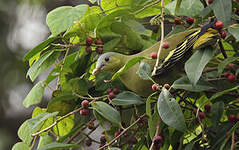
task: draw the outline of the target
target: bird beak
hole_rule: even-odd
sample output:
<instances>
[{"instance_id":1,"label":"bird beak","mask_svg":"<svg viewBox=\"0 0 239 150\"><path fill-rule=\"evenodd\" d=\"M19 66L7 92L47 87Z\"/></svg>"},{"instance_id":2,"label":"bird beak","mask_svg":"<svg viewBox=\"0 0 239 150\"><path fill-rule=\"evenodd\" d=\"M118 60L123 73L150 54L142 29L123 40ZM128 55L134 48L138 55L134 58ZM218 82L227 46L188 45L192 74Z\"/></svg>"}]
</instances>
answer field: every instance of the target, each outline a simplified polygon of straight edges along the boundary
<instances>
[{"instance_id":1,"label":"bird beak","mask_svg":"<svg viewBox=\"0 0 239 150\"><path fill-rule=\"evenodd\" d=\"M99 72L101 71L101 68L95 68L92 73L94 76Z\"/></svg>"}]
</instances>

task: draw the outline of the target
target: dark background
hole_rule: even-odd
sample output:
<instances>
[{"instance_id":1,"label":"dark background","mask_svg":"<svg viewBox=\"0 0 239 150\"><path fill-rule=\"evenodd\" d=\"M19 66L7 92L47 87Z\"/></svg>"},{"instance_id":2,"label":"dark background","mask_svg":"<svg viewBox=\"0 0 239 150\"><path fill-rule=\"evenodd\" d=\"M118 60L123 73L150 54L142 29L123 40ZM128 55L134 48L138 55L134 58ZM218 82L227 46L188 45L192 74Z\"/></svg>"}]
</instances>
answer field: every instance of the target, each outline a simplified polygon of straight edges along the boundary
<instances>
[{"instance_id":1,"label":"dark background","mask_svg":"<svg viewBox=\"0 0 239 150\"><path fill-rule=\"evenodd\" d=\"M26 73L29 65L22 60L25 53L44 40L50 35L48 28L45 21L47 13L57 7L69 5L74 6L83 3L87 3L87 0L0 0L0 70L0 150L10 150L16 142L20 141L17 135L17 131L20 126L26 119L30 118L33 107L29 108L25 108L22 103L25 97L35 83L30 83L30 80L26 78ZM46 88L44 99L44 101L47 101L51 93L50 94ZM45 78L44 74L39 76L38 81ZM44 106L44 102L40 105Z\"/></svg>"}]
</instances>

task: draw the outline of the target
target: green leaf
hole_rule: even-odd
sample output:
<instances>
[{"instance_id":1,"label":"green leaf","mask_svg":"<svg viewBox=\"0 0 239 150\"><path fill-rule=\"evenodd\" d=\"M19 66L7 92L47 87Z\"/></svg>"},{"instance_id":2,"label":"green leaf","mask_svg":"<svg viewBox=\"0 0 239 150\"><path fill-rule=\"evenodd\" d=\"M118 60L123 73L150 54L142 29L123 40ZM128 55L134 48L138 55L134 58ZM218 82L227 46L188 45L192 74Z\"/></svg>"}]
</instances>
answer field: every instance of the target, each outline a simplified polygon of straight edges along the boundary
<instances>
[{"instance_id":1,"label":"green leaf","mask_svg":"<svg viewBox=\"0 0 239 150\"><path fill-rule=\"evenodd\" d=\"M31 90L26 97L23 102L23 105L28 108L29 106L40 103L43 95L44 93L45 87L43 82L41 81L39 81Z\"/></svg>"},{"instance_id":2,"label":"green leaf","mask_svg":"<svg viewBox=\"0 0 239 150\"><path fill-rule=\"evenodd\" d=\"M131 19L130 20L126 20L124 23L128 26L133 30L138 33L142 35L151 36L152 32L151 30L147 30L143 25L135 20Z\"/></svg>"},{"instance_id":3,"label":"green leaf","mask_svg":"<svg viewBox=\"0 0 239 150\"><path fill-rule=\"evenodd\" d=\"M31 150L30 146L29 146L23 142L19 142L15 144L14 145L12 149L13 150Z\"/></svg>"},{"instance_id":4,"label":"green leaf","mask_svg":"<svg viewBox=\"0 0 239 150\"><path fill-rule=\"evenodd\" d=\"M32 133L30 129L29 125L26 120L20 127L21 128L19 128L17 133L19 138L25 143L30 146L31 143L33 139L34 138L30 135L32 135Z\"/></svg>"},{"instance_id":5,"label":"green leaf","mask_svg":"<svg viewBox=\"0 0 239 150\"><path fill-rule=\"evenodd\" d=\"M157 109L157 107L155 104L155 108L156 112L155 110L154 113L151 118L148 119L149 133L151 139L153 139L155 135L156 129L156 125L157 127L159 117L158 112L156 109Z\"/></svg>"},{"instance_id":6,"label":"green leaf","mask_svg":"<svg viewBox=\"0 0 239 150\"><path fill-rule=\"evenodd\" d=\"M222 76L221 75L225 67L230 63L235 61L239 59L239 57L230 57L228 58L227 58L218 64L218 76Z\"/></svg>"},{"instance_id":7,"label":"green leaf","mask_svg":"<svg viewBox=\"0 0 239 150\"><path fill-rule=\"evenodd\" d=\"M104 52L108 52L113 50L115 46L116 47L118 45L121 39L119 38L115 38L111 40L106 43L105 42L103 49L104 47Z\"/></svg>"},{"instance_id":8,"label":"green leaf","mask_svg":"<svg viewBox=\"0 0 239 150\"><path fill-rule=\"evenodd\" d=\"M158 112L163 122L169 126L174 128L179 131L183 132L186 130L186 126L184 116L180 107L180 106L175 99L171 96L169 91L167 89L163 88L159 96L157 104Z\"/></svg>"},{"instance_id":9,"label":"green leaf","mask_svg":"<svg viewBox=\"0 0 239 150\"><path fill-rule=\"evenodd\" d=\"M27 122L32 133L40 129L41 127L44 123L44 121L51 117L55 116L59 113L58 112L50 113L43 112L45 113L42 113L31 119L27 120Z\"/></svg>"},{"instance_id":10,"label":"green leaf","mask_svg":"<svg viewBox=\"0 0 239 150\"><path fill-rule=\"evenodd\" d=\"M153 99L152 100L152 96L156 94L156 92L152 94L147 98L146 103L146 113L149 117L150 119L152 116L152 114L151 103Z\"/></svg>"},{"instance_id":11,"label":"green leaf","mask_svg":"<svg viewBox=\"0 0 239 150\"><path fill-rule=\"evenodd\" d=\"M130 60L119 70L112 76L112 80L116 79L117 78L125 72L130 68L140 61L144 59L148 59L145 57L136 57Z\"/></svg>"},{"instance_id":12,"label":"green leaf","mask_svg":"<svg viewBox=\"0 0 239 150\"><path fill-rule=\"evenodd\" d=\"M51 99L47 106L47 112L59 112L58 116L62 116L70 112L75 108L76 104L77 103L73 100L77 97L73 96L70 92L70 94L63 94L59 96L57 96Z\"/></svg>"},{"instance_id":13,"label":"green leaf","mask_svg":"<svg viewBox=\"0 0 239 150\"><path fill-rule=\"evenodd\" d=\"M181 6L180 8L177 12L177 15L180 16L193 16L191 17L199 15L203 9L203 6L199 0L184 0L181 2ZM166 5L165 8L167 9L166 12L168 11L169 13L170 14L175 16L175 11L177 6L175 5L177 5L177 1L172 1L172 2Z\"/></svg>"},{"instance_id":14,"label":"green leaf","mask_svg":"<svg viewBox=\"0 0 239 150\"><path fill-rule=\"evenodd\" d=\"M120 114L117 110L108 104L104 102L99 101L97 102L92 103L92 105L93 109L97 111L100 115L109 121L115 124L119 124L121 123L121 119Z\"/></svg>"},{"instance_id":15,"label":"green leaf","mask_svg":"<svg viewBox=\"0 0 239 150\"><path fill-rule=\"evenodd\" d=\"M236 86L230 89L225 90L221 92L218 92L215 94L209 99L210 101L215 99L227 93L238 89L239 88L239 84L238 86Z\"/></svg>"},{"instance_id":16,"label":"green leaf","mask_svg":"<svg viewBox=\"0 0 239 150\"><path fill-rule=\"evenodd\" d=\"M231 34L235 37L238 42L239 40L239 25L237 24L235 25L229 26L228 30L230 34Z\"/></svg>"},{"instance_id":17,"label":"green leaf","mask_svg":"<svg viewBox=\"0 0 239 150\"><path fill-rule=\"evenodd\" d=\"M135 105L142 104L144 103L143 99L139 96L132 92L126 91L125 91L121 93L116 96L112 101L113 104L116 105Z\"/></svg>"},{"instance_id":18,"label":"green leaf","mask_svg":"<svg viewBox=\"0 0 239 150\"><path fill-rule=\"evenodd\" d=\"M146 80L150 80L151 78L151 69L149 64L144 62L140 62L139 68L136 73L137 74L138 74L141 79Z\"/></svg>"},{"instance_id":19,"label":"green leaf","mask_svg":"<svg viewBox=\"0 0 239 150\"><path fill-rule=\"evenodd\" d=\"M40 73L44 71L54 63L59 56L60 56L61 52L58 52L50 51L48 52L47 52L35 62L34 63L29 69L27 73L27 76L29 76L32 82L33 82Z\"/></svg>"},{"instance_id":20,"label":"green leaf","mask_svg":"<svg viewBox=\"0 0 239 150\"><path fill-rule=\"evenodd\" d=\"M96 3L97 0L90 0L88 1L92 3L92 4Z\"/></svg>"},{"instance_id":21,"label":"green leaf","mask_svg":"<svg viewBox=\"0 0 239 150\"><path fill-rule=\"evenodd\" d=\"M213 56L213 50L210 48L204 48L206 49L201 49L196 51L187 61L185 64L185 70L188 77L190 81L193 85L196 85L197 81L199 80L204 68L209 61L210 61Z\"/></svg>"},{"instance_id":22,"label":"green leaf","mask_svg":"<svg viewBox=\"0 0 239 150\"><path fill-rule=\"evenodd\" d=\"M207 82L201 79L198 81L196 85L192 85L187 76L183 76L185 77L182 77L175 81L172 86L175 89L182 89L193 92L200 92L205 91L211 89L213 89L213 87Z\"/></svg>"},{"instance_id":23,"label":"green leaf","mask_svg":"<svg viewBox=\"0 0 239 150\"><path fill-rule=\"evenodd\" d=\"M39 143L37 148L39 149L40 148L44 146L53 142L53 140L51 136L47 135L43 136L40 136L40 138Z\"/></svg>"},{"instance_id":24,"label":"green leaf","mask_svg":"<svg viewBox=\"0 0 239 150\"><path fill-rule=\"evenodd\" d=\"M59 122L58 122L56 126L53 127L53 129L54 133L58 136L64 136L68 134L72 129L73 128L75 123L74 122L74 115L72 115L70 116L66 118L65 118ZM59 117L61 116L57 116L57 119L61 118Z\"/></svg>"},{"instance_id":25,"label":"green leaf","mask_svg":"<svg viewBox=\"0 0 239 150\"><path fill-rule=\"evenodd\" d=\"M191 143L187 144L184 150L193 150L194 143L193 142L189 142Z\"/></svg>"},{"instance_id":26,"label":"green leaf","mask_svg":"<svg viewBox=\"0 0 239 150\"><path fill-rule=\"evenodd\" d=\"M222 21L225 25L227 25L231 23L231 19L232 5L231 0L215 0L212 4L211 6L215 15L217 19Z\"/></svg>"},{"instance_id":27,"label":"green leaf","mask_svg":"<svg viewBox=\"0 0 239 150\"><path fill-rule=\"evenodd\" d=\"M52 150L59 149L74 148L78 147L81 145L75 144L67 144L54 142L49 144L48 144L44 146L37 150Z\"/></svg>"},{"instance_id":28,"label":"green leaf","mask_svg":"<svg viewBox=\"0 0 239 150\"><path fill-rule=\"evenodd\" d=\"M48 13L46 20L47 25L48 25L53 36L55 36L66 30L73 25L75 21L80 21L80 20L84 15L88 9L88 5L84 5L79 5L75 7L67 6L65 6L59 7L55 9Z\"/></svg>"},{"instance_id":29,"label":"green leaf","mask_svg":"<svg viewBox=\"0 0 239 150\"><path fill-rule=\"evenodd\" d=\"M79 78L81 77L76 77L78 78L74 78L66 82L65 81L63 85L62 83L62 90L64 91L68 91L74 93L76 93L82 95L87 95L88 93L88 88L87 81L84 79Z\"/></svg>"},{"instance_id":30,"label":"green leaf","mask_svg":"<svg viewBox=\"0 0 239 150\"><path fill-rule=\"evenodd\" d=\"M34 48L30 51L24 56L24 61L29 60L34 56L39 53L43 51L43 49L44 51L46 47L50 45L50 44L60 38L58 37L53 37L49 38L45 41L41 43Z\"/></svg>"},{"instance_id":31,"label":"green leaf","mask_svg":"<svg viewBox=\"0 0 239 150\"><path fill-rule=\"evenodd\" d=\"M223 114L224 108L224 103L222 102L217 102L213 104L211 109L212 111L212 121L215 126L218 124Z\"/></svg>"}]
</instances>

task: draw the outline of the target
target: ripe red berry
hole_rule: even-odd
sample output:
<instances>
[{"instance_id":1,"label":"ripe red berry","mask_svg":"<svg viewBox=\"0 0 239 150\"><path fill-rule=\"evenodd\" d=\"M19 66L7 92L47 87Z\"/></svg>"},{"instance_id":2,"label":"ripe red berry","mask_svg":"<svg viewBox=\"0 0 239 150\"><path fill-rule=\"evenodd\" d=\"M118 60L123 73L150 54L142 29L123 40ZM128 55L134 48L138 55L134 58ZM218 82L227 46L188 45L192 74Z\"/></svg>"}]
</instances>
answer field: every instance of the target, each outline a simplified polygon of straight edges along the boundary
<instances>
[{"instance_id":1,"label":"ripe red berry","mask_svg":"<svg viewBox=\"0 0 239 150\"><path fill-rule=\"evenodd\" d=\"M118 131L117 130L114 134L115 137L119 136L120 132Z\"/></svg>"},{"instance_id":2,"label":"ripe red berry","mask_svg":"<svg viewBox=\"0 0 239 150\"><path fill-rule=\"evenodd\" d=\"M147 122L145 120L141 120L140 123L141 128L142 127L147 125Z\"/></svg>"},{"instance_id":3,"label":"ripe red berry","mask_svg":"<svg viewBox=\"0 0 239 150\"><path fill-rule=\"evenodd\" d=\"M165 84L164 86L166 89L170 89L170 85L169 84Z\"/></svg>"},{"instance_id":4,"label":"ripe red berry","mask_svg":"<svg viewBox=\"0 0 239 150\"><path fill-rule=\"evenodd\" d=\"M237 80L234 74L230 74L227 78L229 82L235 82Z\"/></svg>"},{"instance_id":5,"label":"ripe red berry","mask_svg":"<svg viewBox=\"0 0 239 150\"><path fill-rule=\"evenodd\" d=\"M223 22L219 20L215 23L215 27L217 30L221 30L224 26Z\"/></svg>"},{"instance_id":6,"label":"ripe red berry","mask_svg":"<svg viewBox=\"0 0 239 150\"><path fill-rule=\"evenodd\" d=\"M163 139L162 136L158 136L160 135L156 136L155 136L153 140L154 144L158 145L158 144L162 143Z\"/></svg>"},{"instance_id":7,"label":"ripe red berry","mask_svg":"<svg viewBox=\"0 0 239 150\"><path fill-rule=\"evenodd\" d=\"M152 52L151 55L152 60L153 59L157 59L157 52Z\"/></svg>"},{"instance_id":8,"label":"ripe red berry","mask_svg":"<svg viewBox=\"0 0 239 150\"><path fill-rule=\"evenodd\" d=\"M87 108L89 104L89 101L88 100L84 100L81 102L81 105L83 108Z\"/></svg>"},{"instance_id":9,"label":"ripe red berry","mask_svg":"<svg viewBox=\"0 0 239 150\"><path fill-rule=\"evenodd\" d=\"M187 16L186 21L189 25L192 25L194 22L194 18L190 17L188 17Z\"/></svg>"},{"instance_id":10,"label":"ripe red berry","mask_svg":"<svg viewBox=\"0 0 239 150\"><path fill-rule=\"evenodd\" d=\"M220 32L221 38L224 39L226 38L227 34L225 31L221 31L223 32Z\"/></svg>"},{"instance_id":11,"label":"ripe red berry","mask_svg":"<svg viewBox=\"0 0 239 150\"><path fill-rule=\"evenodd\" d=\"M93 41L94 40L90 37L87 37L86 40L86 45L88 46L92 45Z\"/></svg>"},{"instance_id":12,"label":"ripe red berry","mask_svg":"<svg viewBox=\"0 0 239 150\"><path fill-rule=\"evenodd\" d=\"M199 112L199 117L200 119L204 119L205 117L205 113L203 112Z\"/></svg>"},{"instance_id":13,"label":"ripe red berry","mask_svg":"<svg viewBox=\"0 0 239 150\"><path fill-rule=\"evenodd\" d=\"M105 144L106 142L106 140L105 136L101 136L100 139L101 144Z\"/></svg>"},{"instance_id":14,"label":"ripe red berry","mask_svg":"<svg viewBox=\"0 0 239 150\"><path fill-rule=\"evenodd\" d=\"M91 139L86 139L85 144L85 145L89 147L89 145L90 147L92 143Z\"/></svg>"},{"instance_id":15,"label":"ripe red berry","mask_svg":"<svg viewBox=\"0 0 239 150\"><path fill-rule=\"evenodd\" d=\"M89 114L89 110L84 108L85 109L81 109L80 111L80 115L87 117Z\"/></svg>"},{"instance_id":16,"label":"ripe red berry","mask_svg":"<svg viewBox=\"0 0 239 150\"><path fill-rule=\"evenodd\" d=\"M114 94L119 94L120 92L121 91L117 88L114 88L113 91Z\"/></svg>"},{"instance_id":17,"label":"ripe red berry","mask_svg":"<svg viewBox=\"0 0 239 150\"><path fill-rule=\"evenodd\" d=\"M103 44L102 40L96 40L95 43L97 45L103 45Z\"/></svg>"},{"instance_id":18,"label":"ripe red berry","mask_svg":"<svg viewBox=\"0 0 239 150\"><path fill-rule=\"evenodd\" d=\"M229 72L225 72L224 75L226 77L228 77L230 75Z\"/></svg>"},{"instance_id":19,"label":"ripe red berry","mask_svg":"<svg viewBox=\"0 0 239 150\"><path fill-rule=\"evenodd\" d=\"M232 123L236 122L236 116L234 114L230 114L228 117L228 121Z\"/></svg>"},{"instance_id":20,"label":"ripe red berry","mask_svg":"<svg viewBox=\"0 0 239 150\"><path fill-rule=\"evenodd\" d=\"M213 3L213 0L208 0L209 5L210 4Z\"/></svg>"},{"instance_id":21,"label":"ripe red berry","mask_svg":"<svg viewBox=\"0 0 239 150\"><path fill-rule=\"evenodd\" d=\"M159 90L158 89L158 85L157 84L153 84L152 86L152 90L155 91Z\"/></svg>"},{"instance_id":22,"label":"ripe red berry","mask_svg":"<svg viewBox=\"0 0 239 150\"><path fill-rule=\"evenodd\" d=\"M115 99L115 94L112 92L110 92L108 96L110 100L111 98L111 101L114 97Z\"/></svg>"},{"instance_id":23,"label":"ripe red berry","mask_svg":"<svg viewBox=\"0 0 239 150\"><path fill-rule=\"evenodd\" d=\"M92 48L87 46L85 49L86 53L90 54L92 52Z\"/></svg>"},{"instance_id":24,"label":"ripe red berry","mask_svg":"<svg viewBox=\"0 0 239 150\"><path fill-rule=\"evenodd\" d=\"M103 48L102 47L98 47L97 46L96 51L98 54L102 54L103 52Z\"/></svg>"},{"instance_id":25,"label":"ripe red berry","mask_svg":"<svg viewBox=\"0 0 239 150\"><path fill-rule=\"evenodd\" d=\"M112 88L108 88L107 90L107 94L111 93L112 91L113 93L113 89Z\"/></svg>"},{"instance_id":26,"label":"ripe red berry","mask_svg":"<svg viewBox=\"0 0 239 150\"><path fill-rule=\"evenodd\" d=\"M88 129L92 129L90 130L94 129L94 123L95 122L91 121L87 124L89 124Z\"/></svg>"},{"instance_id":27,"label":"ripe red berry","mask_svg":"<svg viewBox=\"0 0 239 150\"><path fill-rule=\"evenodd\" d=\"M211 105L210 104L206 104L205 106L204 104L204 108L208 113L210 111L211 107Z\"/></svg>"},{"instance_id":28,"label":"ripe red berry","mask_svg":"<svg viewBox=\"0 0 239 150\"><path fill-rule=\"evenodd\" d=\"M168 42L164 42L163 44L163 48L167 49L168 47L169 49L169 43Z\"/></svg>"},{"instance_id":29,"label":"ripe red berry","mask_svg":"<svg viewBox=\"0 0 239 150\"><path fill-rule=\"evenodd\" d=\"M181 25L181 19L179 18L175 18L174 21L175 24L177 25Z\"/></svg>"}]
</instances>

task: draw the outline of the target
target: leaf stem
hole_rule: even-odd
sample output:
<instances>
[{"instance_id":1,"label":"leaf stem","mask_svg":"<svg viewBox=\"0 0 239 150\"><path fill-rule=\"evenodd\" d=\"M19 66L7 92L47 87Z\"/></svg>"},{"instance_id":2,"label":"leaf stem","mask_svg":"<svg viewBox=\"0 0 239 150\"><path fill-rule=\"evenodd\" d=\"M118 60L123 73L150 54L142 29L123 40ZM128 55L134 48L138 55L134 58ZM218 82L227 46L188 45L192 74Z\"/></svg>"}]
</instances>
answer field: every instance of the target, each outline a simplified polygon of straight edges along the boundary
<instances>
[{"instance_id":1,"label":"leaf stem","mask_svg":"<svg viewBox=\"0 0 239 150\"><path fill-rule=\"evenodd\" d=\"M154 67L154 69L152 73L153 76L156 75L156 72L159 65L159 60L163 45L164 39L164 0L161 0L161 8L162 6L161 11L161 21L160 19L161 27L161 37L159 49L157 54L157 58L156 63Z\"/></svg>"}]
</instances>

